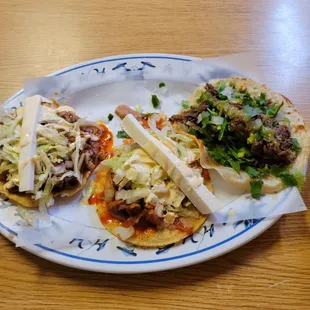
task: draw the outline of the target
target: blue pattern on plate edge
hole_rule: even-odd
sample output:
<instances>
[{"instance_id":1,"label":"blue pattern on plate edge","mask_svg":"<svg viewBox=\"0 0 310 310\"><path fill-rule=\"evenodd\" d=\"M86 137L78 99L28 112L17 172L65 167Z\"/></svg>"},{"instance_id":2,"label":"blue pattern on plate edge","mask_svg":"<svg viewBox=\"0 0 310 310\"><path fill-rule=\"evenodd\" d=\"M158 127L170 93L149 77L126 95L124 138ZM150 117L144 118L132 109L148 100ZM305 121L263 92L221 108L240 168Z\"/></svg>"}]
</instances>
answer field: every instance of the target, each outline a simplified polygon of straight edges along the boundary
<instances>
[{"instance_id":1,"label":"blue pattern on plate edge","mask_svg":"<svg viewBox=\"0 0 310 310\"><path fill-rule=\"evenodd\" d=\"M203 232L198 232L193 234L187 238L183 239L182 244L185 244L187 240L193 243L197 243L201 244L204 239L205 235L209 235L210 238L212 238L215 232L215 225L211 224L209 228L205 224L202 228ZM238 221L233 224L235 230L239 225L243 224L247 228L254 225L264 219L247 219L249 220ZM135 248L129 248L125 246L116 246L116 248L122 252L126 256L135 256L139 255L135 252ZM158 248L159 249L155 252L156 256L164 253L168 253L169 249L177 244L173 243L166 246ZM83 241L87 241L80 238L73 238L69 243L70 245L75 243L78 248L83 249ZM105 246L109 239L107 239L102 242L101 243L99 238L91 247L97 245L100 247L96 250L98 251L102 250ZM200 235L201 239L198 241Z\"/></svg>"},{"instance_id":2,"label":"blue pattern on plate edge","mask_svg":"<svg viewBox=\"0 0 310 310\"><path fill-rule=\"evenodd\" d=\"M167 258L160 260L154 260L154 262L159 261L176 259L179 258L192 255L196 253L200 252L216 247L233 239L247 231L253 226L254 226L264 219L259 220L248 220L236 222L234 225L235 230L242 223L245 225L246 229L231 237L218 243L201 250L192 253L188 253L184 255ZM184 59L175 57L157 56L142 56L138 57L134 56L135 57L130 57L115 59L102 60L95 62L68 69L58 73L57 75L59 75L85 67L89 67L93 65L111 61L147 58L152 59L161 58L182 61L191 61L188 59ZM154 68L155 66L151 62L147 61L141 61L142 66L140 65L128 68L126 67L127 63L121 63L112 69L115 70L123 68L125 72L136 71L142 71L145 67ZM197 235L202 235L202 239L209 231L209 237L212 238L214 234L215 230L213 223L209 228L203 225L203 232L198 233L191 236L187 238L190 242L195 243L201 243L196 239ZM58 253L58 254L78 259L93 261L91 260L93 259L81 258L46 247L40 244L36 244L36 246L51 252ZM97 251L101 251L105 246L109 240L109 239L102 241L99 238L91 247L98 245ZM138 254L132 249L121 247L116 247L126 255L135 256ZM75 244L78 248L83 249L83 243L84 239L74 238L68 243ZM168 250L175 244L171 244L163 248L159 248L156 252L157 255L168 252ZM93 71L97 74L104 74L106 69L107 68L95 68L91 71ZM1 223L0 224L1 227L17 236L17 233L12 230ZM23 93L23 90L12 97L9 102L15 98ZM182 242L185 243L186 239ZM145 262L151 262L150 260ZM21 105L22 103L18 104Z\"/></svg>"},{"instance_id":3,"label":"blue pattern on plate edge","mask_svg":"<svg viewBox=\"0 0 310 310\"><path fill-rule=\"evenodd\" d=\"M111 239L106 239L102 241L100 240L102 239L97 239L97 241L91 244L90 247L89 246L87 250L97 245L98 246L96 251L98 252L102 250L106 246L107 242ZM84 240L86 242L87 240L80 238L74 238L68 243L71 245L76 243L77 247L81 249L84 249L83 244Z\"/></svg>"},{"instance_id":4,"label":"blue pattern on plate edge","mask_svg":"<svg viewBox=\"0 0 310 310\"><path fill-rule=\"evenodd\" d=\"M132 249L128 248L119 246L115 247L122 252L125 256L137 256L137 252L136 254L134 247L133 249L131 248Z\"/></svg>"}]
</instances>

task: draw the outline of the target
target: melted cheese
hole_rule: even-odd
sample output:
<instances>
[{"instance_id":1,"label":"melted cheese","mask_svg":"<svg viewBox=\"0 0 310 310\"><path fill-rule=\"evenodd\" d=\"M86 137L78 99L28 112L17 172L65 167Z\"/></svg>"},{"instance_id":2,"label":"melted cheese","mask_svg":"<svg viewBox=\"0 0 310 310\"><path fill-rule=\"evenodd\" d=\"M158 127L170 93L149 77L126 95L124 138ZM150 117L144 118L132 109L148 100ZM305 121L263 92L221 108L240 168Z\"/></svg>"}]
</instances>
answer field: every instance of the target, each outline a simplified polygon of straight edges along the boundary
<instances>
[{"instance_id":1,"label":"melted cheese","mask_svg":"<svg viewBox=\"0 0 310 310\"><path fill-rule=\"evenodd\" d=\"M197 177L192 169L188 167L185 163L173 154L168 148L155 138L146 130L142 126L134 117L133 115L128 115L122 120L122 125L127 134L147 152L151 158L153 158L167 173L174 182L202 214L208 214L216 211L222 208L223 206L219 200L211 193L203 183L201 179Z\"/></svg>"}]
</instances>

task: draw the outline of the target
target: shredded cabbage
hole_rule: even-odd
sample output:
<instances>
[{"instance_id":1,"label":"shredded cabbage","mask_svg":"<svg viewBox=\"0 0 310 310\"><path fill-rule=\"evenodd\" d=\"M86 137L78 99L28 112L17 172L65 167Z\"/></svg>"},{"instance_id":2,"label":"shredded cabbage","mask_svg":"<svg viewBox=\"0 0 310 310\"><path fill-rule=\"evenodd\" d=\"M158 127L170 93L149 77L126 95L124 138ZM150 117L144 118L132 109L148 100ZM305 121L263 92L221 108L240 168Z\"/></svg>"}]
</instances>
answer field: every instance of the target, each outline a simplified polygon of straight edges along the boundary
<instances>
[{"instance_id":1,"label":"shredded cabbage","mask_svg":"<svg viewBox=\"0 0 310 310\"><path fill-rule=\"evenodd\" d=\"M86 124L84 119L80 119L73 123L69 123L63 118L57 115L58 109L54 109L43 106L39 122L37 125L37 144L36 155L28 160L33 160L35 164L34 190L26 193L31 195L34 199L39 200L40 207L44 209L53 203L53 197L52 192L55 185L62 181L66 177L75 176L81 183L82 179L81 169L83 152L80 152L83 148L85 137L81 135L80 128L81 124ZM7 188L12 188L19 185L18 171L21 129L23 118L24 107L6 112L0 113L0 119L1 123L0 130L0 173L6 178L4 186ZM70 111L74 113L73 109L59 109L59 111ZM65 165L65 161L72 161L72 166ZM98 126L91 123L87 123L87 125Z\"/></svg>"},{"instance_id":2,"label":"shredded cabbage","mask_svg":"<svg viewBox=\"0 0 310 310\"><path fill-rule=\"evenodd\" d=\"M118 189L115 195L116 200L123 200L129 204L143 199L146 204L152 204L157 215L164 218L166 224L172 223L177 216L191 216L197 218L201 214L192 205L185 206L186 197L183 193L168 176L166 172L143 150L136 146L132 149L127 146L115 147L116 155L110 159L101 163L102 166L109 167L113 172L113 181ZM153 136L169 147L178 157L188 163L198 160L200 155L199 145L192 139L189 136L174 132L172 128L165 130L159 130L156 126L156 122L158 118L152 116L149 120L149 126L155 130L152 132ZM196 170L201 175L201 171Z\"/></svg>"}]
</instances>

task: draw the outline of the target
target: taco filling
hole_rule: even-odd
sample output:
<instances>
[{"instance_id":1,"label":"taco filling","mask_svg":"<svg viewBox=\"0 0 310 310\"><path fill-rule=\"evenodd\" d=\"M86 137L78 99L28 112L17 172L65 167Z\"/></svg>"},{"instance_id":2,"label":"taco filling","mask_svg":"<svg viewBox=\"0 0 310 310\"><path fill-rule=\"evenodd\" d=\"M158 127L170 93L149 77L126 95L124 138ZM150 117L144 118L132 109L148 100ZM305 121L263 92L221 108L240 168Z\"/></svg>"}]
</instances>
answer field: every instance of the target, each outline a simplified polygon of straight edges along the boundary
<instances>
[{"instance_id":1,"label":"taco filling","mask_svg":"<svg viewBox=\"0 0 310 310\"><path fill-rule=\"evenodd\" d=\"M47 207L53 204L53 197L57 195L70 196L80 189L100 161L109 156L109 151L105 142L112 139L107 129L95 123L87 122L79 117L71 107L52 104L43 101L37 124L35 124L36 136L36 144L34 148L34 156L30 157L23 162L20 157L21 150L23 146L22 139L22 127L24 120L24 110L27 106L9 111L1 116L0 137L0 174L1 192L14 200L27 207L43 206ZM20 177L25 167L30 162L34 164L34 177L32 186L33 190L20 191Z\"/></svg>"},{"instance_id":2,"label":"taco filling","mask_svg":"<svg viewBox=\"0 0 310 310\"><path fill-rule=\"evenodd\" d=\"M290 168L302 150L300 142L297 137L292 137L292 130L290 121L282 110L286 98L282 97L284 101L274 100L265 93L245 87L242 83L236 83L235 78L225 80L219 80L200 89L191 105L180 113L171 117L170 121L175 124L183 124L188 132L200 139L207 148L208 155L220 165L234 169L238 173L243 170L253 179L251 184L252 196L258 198L263 184L262 177L266 175L272 175L280 178L285 186L302 186L305 178L300 170Z\"/></svg>"}]
</instances>

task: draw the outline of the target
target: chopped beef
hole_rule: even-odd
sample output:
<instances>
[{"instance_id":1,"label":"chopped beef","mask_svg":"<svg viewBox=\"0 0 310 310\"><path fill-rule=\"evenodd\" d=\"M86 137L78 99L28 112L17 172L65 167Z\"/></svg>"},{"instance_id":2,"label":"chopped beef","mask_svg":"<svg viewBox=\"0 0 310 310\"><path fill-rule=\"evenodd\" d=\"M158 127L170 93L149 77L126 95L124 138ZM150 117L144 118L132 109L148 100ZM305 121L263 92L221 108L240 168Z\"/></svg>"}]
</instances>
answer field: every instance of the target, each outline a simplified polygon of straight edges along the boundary
<instances>
[{"instance_id":1,"label":"chopped beef","mask_svg":"<svg viewBox=\"0 0 310 310\"><path fill-rule=\"evenodd\" d=\"M200 168L201 166L200 161L198 160L196 160L194 161L190 163L189 162L189 167L194 168Z\"/></svg>"},{"instance_id":2,"label":"chopped beef","mask_svg":"<svg viewBox=\"0 0 310 310\"><path fill-rule=\"evenodd\" d=\"M205 85L206 92L207 91L214 97L218 97L218 92L213 85L212 85L208 83Z\"/></svg>"},{"instance_id":3,"label":"chopped beef","mask_svg":"<svg viewBox=\"0 0 310 310\"><path fill-rule=\"evenodd\" d=\"M109 211L111 216L119 220L124 221L124 225L131 226L141 222L147 222L147 223L160 228L163 224L163 219L159 218L156 214L154 208L144 208L143 205L137 202L129 204L127 204L122 200L118 200L116 201L108 202L107 207Z\"/></svg>"},{"instance_id":4,"label":"chopped beef","mask_svg":"<svg viewBox=\"0 0 310 310\"><path fill-rule=\"evenodd\" d=\"M271 164L288 165L296 158L296 152L295 152L291 149L286 149L281 145L271 142L265 142L265 143L263 147L263 156L262 161L267 164Z\"/></svg>"},{"instance_id":5,"label":"chopped beef","mask_svg":"<svg viewBox=\"0 0 310 310\"><path fill-rule=\"evenodd\" d=\"M209 107L209 103L208 105L207 101L204 101L199 104L199 106L191 107L190 110L182 112L182 113L175 115L173 115L170 119L171 122L179 122L185 124L188 122L191 122L197 124L197 122L198 116L202 113L200 112L206 111ZM207 83L205 86L206 91L208 91L212 96L217 98L218 96L218 92L215 88L215 87L210 84Z\"/></svg>"},{"instance_id":6,"label":"chopped beef","mask_svg":"<svg viewBox=\"0 0 310 310\"><path fill-rule=\"evenodd\" d=\"M243 134L247 136L249 135L250 131L246 123L242 118L241 116L238 116L231 120L230 125L230 130L233 132L235 132Z\"/></svg>"},{"instance_id":7,"label":"chopped beef","mask_svg":"<svg viewBox=\"0 0 310 310\"><path fill-rule=\"evenodd\" d=\"M251 153L252 153L254 157L260 157L262 155L263 151L264 144L264 140L263 139L259 141L254 141L251 147Z\"/></svg>"},{"instance_id":8,"label":"chopped beef","mask_svg":"<svg viewBox=\"0 0 310 310\"><path fill-rule=\"evenodd\" d=\"M291 137L290 129L285 125L280 125L274 128L275 134L275 138L280 142L284 142L289 139L290 143L291 143L290 135Z\"/></svg>"},{"instance_id":9,"label":"chopped beef","mask_svg":"<svg viewBox=\"0 0 310 310\"><path fill-rule=\"evenodd\" d=\"M19 193L19 187L15 185L13 187L9 188L8 189L9 192L12 193Z\"/></svg>"},{"instance_id":10,"label":"chopped beef","mask_svg":"<svg viewBox=\"0 0 310 310\"><path fill-rule=\"evenodd\" d=\"M162 225L163 223L163 219L162 219L156 215L155 211L153 210L149 210L149 211L146 215L145 217L146 221L150 222L152 224L157 227Z\"/></svg>"},{"instance_id":11,"label":"chopped beef","mask_svg":"<svg viewBox=\"0 0 310 310\"><path fill-rule=\"evenodd\" d=\"M8 171L6 171L0 174L0 181L4 183L6 182L7 178Z\"/></svg>"},{"instance_id":12,"label":"chopped beef","mask_svg":"<svg viewBox=\"0 0 310 310\"><path fill-rule=\"evenodd\" d=\"M259 113L256 117L258 119L264 120L265 116L263 113Z\"/></svg>"},{"instance_id":13,"label":"chopped beef","mask_svg":"<svg viewBox=\"0 0 310 310\"><path fill-rule=\"evenodd\" d=\"M270 128L273 128L274 127L274 123L277 121L273 118L266 118L264 122L264 126L266 126Z\"/></svg>"},{"instance_id":14,"label":"chopped beef","mask_svg":"<svg viewBox=\"0 0 310 310\"><path fill-rule=\"evenodd\" d=\"M74 123L78 121L80 118L74 113L70 111L61 111L56 114L61 117L66 120L66 121L70 123Z\"/></svg>"},{"instance_id":15,"label":"chopped beef","mask_svg":"<svg viewBox=\"0 0 310 310\"><path fill-rule=\"evenodd\" d=\"M92 135L94 135L98 137L100 137L102 133L102 130L99 128L95 126L87 125L88 126L84 125L86 126L81 126L81 129L82 131Z\"/></svg>"},{"instance_id":16,"label":"chopped beef","mask_svg":"<svg viewBox=\"0 0 310 310\"><path fill-rule=\"evenodd\" d=\"M179 122L185 124L188 122L192 122L196 124L199 113L200 112L195 111L194 112L192 108L190 111L183 112L179 114L173 115L170 119L171 122Z\"/></svg>"},{"instance_id":17,"label":"chopped beef","mask_svg":"<svg viewBox=\"0 0 310 310\"><path fill-rule=\"evenodd\" d=\"M76 177L74 176L68 176L63 179L63 187L67 189L71 188L75 188L78 184L78 181Z\"/></svg>"},{"instance_id":18,"label":"chopped beef","mask_svg":"<svg viewBox=\"0 0 310 310\"><path fill-rule=\"evenodd\" d=\"M171 122L180 122L184 124L185 124L188 122L197 123L197 120L200 113L207 110L209 106L207 102L202 102L199 106L191 107L190 110L186 111L183 112L179 114L173 115L170 119Z\"/></svg>"},{"instance_id":19,"label":"chopped beef","mask_svg":"<svg viewBox=\"0 0 310 310\"><path fill-rule=\"evenodd\" d=\"M92 141L91 139L87 139L84 145L83 152L85 152L85 159L81 170L83 171L88 170L88 171L92 171L96 168L99 163L100 159L100 155L101 151L100 142L96 141Z\"/></svg>"},{"instance_id":20,"label":"chopped beef","mask_svg":"<svg viewBox=\"0 0 310 310\"><path fill-rule=\"evenodd\" d=\"M262 139L259 141L254 141L251 147L251 151L254 157L256 157L263 164L267 164L288 165L292 163L296 158L297 154L292 148L292 144L290 131L288 127L284 125L279 125L273 128L275 132L275 141L269 141Z\"/></svg>"},{"instance_id":21,"label":"chopped beef","mask_svg":"<svg viewBox=\"0 0 310 310\"><path fill-rule=\"evenodd\" d=\"M124 203L123 202L122 200L118 200L116 201L112 201L107 203L107 207L111 216L119 220L124 221L128 218L128 215L127 215L125 210L119 210L119 206Z\"/></svg>"},{"instance_id":22,"label":"chopped beef","mask_svg":"<svg viewBox=\"0 0 310 310\"><path fill-rule=\"evenodd\" d=\"M66 177L54 186L53 191L54 192L60 192L61 190L72 189L77 187L79 183L76 177L74 176L68 176Z\"/></svg>"},{"instance_id":23,"label":"chopped beef","mask_svg":"<svg viewBox=\"0 0 310 310\"><path fill-rule=\"evenodd\" d=\"M136 216L140 213L142 209L141 205L137 203L133 203L128 205L124 203L123 203L119 205L119 210L125 210L128 214L130 216Z\"/></svg>"},{"instance_id":24,"label":"chopped beef","mask_svg":"<svg viewBox=\"0 0 310 310\"><path fill-rule=\"evenodd\" d=\"M88 137L85 141L83 149L83 152L85 152L85 159L82 166L81 170L82 172L86 170L91 171L92 171L96 168L100 161L105 159L106 155L101 153L101 143L99 139L95 141L92 137ZM87 125L89 126L83 126L81 127L81 131L85 134L93 135L99 138L100 138L102 134L102 130L99 128L95 126Z\"/></svg>"},{"instance_id":25,"label":"chopped beef","mask_svg":"<svg viewBox=\"0 0 310 310\"><path fill-rule=\"evenodd\" d=\"M112 201L107 203L107 207L111 215L112 216L119 220L124 221L128 219L129 217L133 217L137 216L141 213L142 209L141 205L137 203L127 204L122 200L115 200L117 201Z\"/></svg>"}]
</instances>

